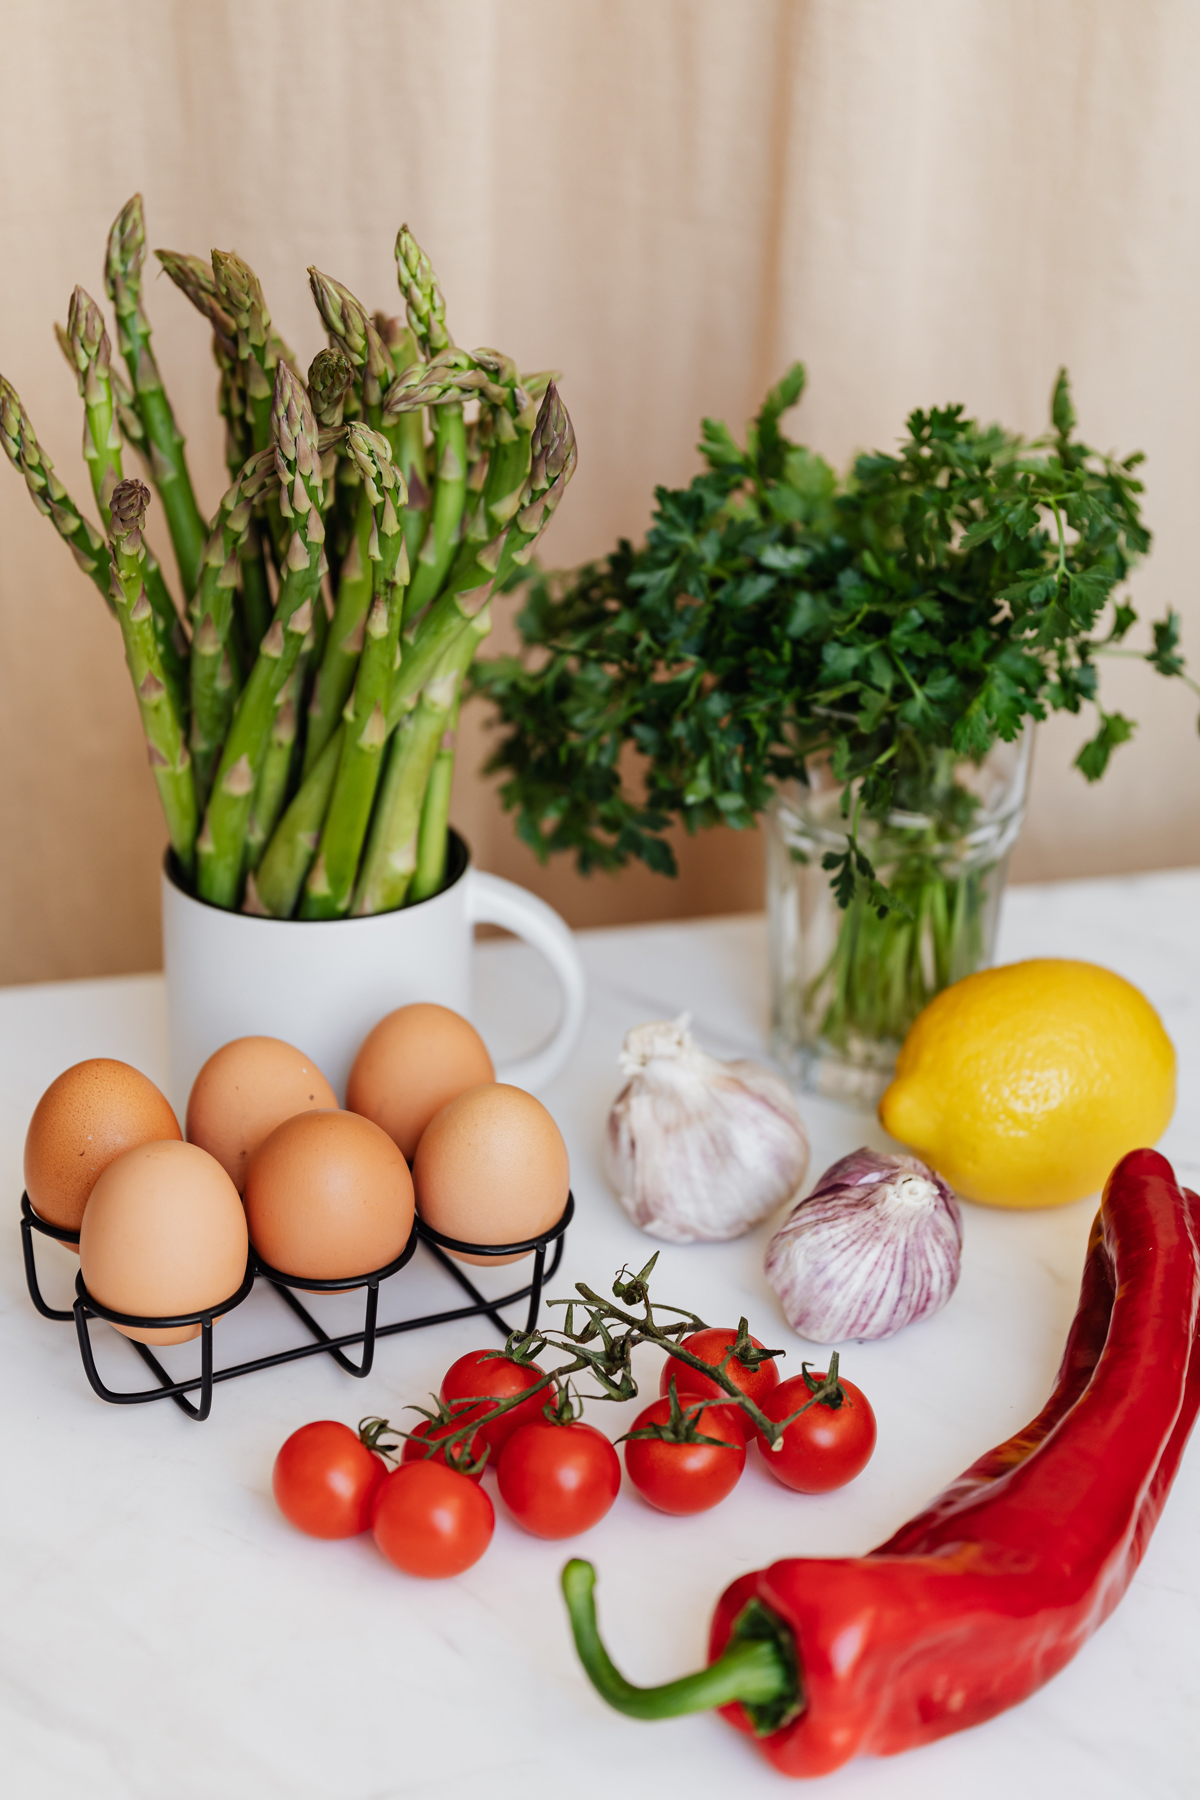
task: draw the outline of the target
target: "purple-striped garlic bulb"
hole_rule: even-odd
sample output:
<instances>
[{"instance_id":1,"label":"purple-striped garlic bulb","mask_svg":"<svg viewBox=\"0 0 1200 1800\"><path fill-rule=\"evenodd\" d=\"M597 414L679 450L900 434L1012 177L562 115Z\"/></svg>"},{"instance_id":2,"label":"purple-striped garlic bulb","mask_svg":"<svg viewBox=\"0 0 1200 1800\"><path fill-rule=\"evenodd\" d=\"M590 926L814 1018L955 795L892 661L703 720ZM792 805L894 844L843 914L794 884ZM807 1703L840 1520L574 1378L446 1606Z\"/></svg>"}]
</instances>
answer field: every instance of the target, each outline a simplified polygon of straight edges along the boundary
<instances>
[{"instance_id":1,"label":"purple-striped garlic bulb","mask_svg":"<svg viewBox=\"0 0 1200 1800\"><path fill-rule=\"evenodd\" d=\"M750 1060L716 1060L695 1045L686 1015L673 1022L646 1023L626 1033L619 1066L630 1078L610 1109L605 1142L606 1171L629 1218L651 1236L673 1243L723 1241L741 1236L800 1191L809 1165L807 1132L786 1082Z\"/></svg>"},{"instance_id":2,"label":"purple-striped garlic bulb","mask_svg":"<svg viewBox=\"0 0 1200 1800\"><path fill-rule=\"evenodd\" d=\"M943 1307L959 1280L962 1236L961 1213L952 1191L932 1169L914 1157L876 1152L863 1148L832 1164L809 1195L795 1205L768 1245L764 1268L790 1325L800 1336L819 1344L884 1338Z\"/></svg>"}]
</instances>

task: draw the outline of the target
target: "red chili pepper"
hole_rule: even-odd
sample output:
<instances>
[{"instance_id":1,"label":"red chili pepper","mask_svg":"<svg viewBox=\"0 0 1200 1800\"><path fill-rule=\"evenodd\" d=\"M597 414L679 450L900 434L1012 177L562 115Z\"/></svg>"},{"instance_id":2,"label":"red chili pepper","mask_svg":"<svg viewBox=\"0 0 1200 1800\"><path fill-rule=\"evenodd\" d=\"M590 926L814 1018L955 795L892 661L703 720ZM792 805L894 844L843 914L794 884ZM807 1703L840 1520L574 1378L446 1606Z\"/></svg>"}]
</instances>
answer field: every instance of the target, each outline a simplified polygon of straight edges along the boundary
<instances>
[{"instance_id":1,"label":"red chili pepper","mask_svg":"<svg viewBox=\"0 0 1200 1800\"><path fill-rule=\"evenodd\" d=\"M581 1656L600 1693L633 1716L660 1717L718 1705L737 1729L757 1735L762 1752L782 1774L822 1776L859 1754L892 1754L982 1722L1027 1697L1064 1666L1117 1605L1134 1574L1164 1503L1200 1404L1200 1355L1193 1355L1200 1307L1200 1198L1178 1187L1168 1161L1152 1150L1127 1155L1111 1175L1091 1237L1079 1305L1051 1399L1031 1425L975 1463L921 1515L862 1559L789 1559L736 1581L721 1598L712 1626L709 1669L659 1689L633 1689L613 1668L596 1633L590 1565L569 1564L563 1579Z\"/></svg>"}]
</instances>

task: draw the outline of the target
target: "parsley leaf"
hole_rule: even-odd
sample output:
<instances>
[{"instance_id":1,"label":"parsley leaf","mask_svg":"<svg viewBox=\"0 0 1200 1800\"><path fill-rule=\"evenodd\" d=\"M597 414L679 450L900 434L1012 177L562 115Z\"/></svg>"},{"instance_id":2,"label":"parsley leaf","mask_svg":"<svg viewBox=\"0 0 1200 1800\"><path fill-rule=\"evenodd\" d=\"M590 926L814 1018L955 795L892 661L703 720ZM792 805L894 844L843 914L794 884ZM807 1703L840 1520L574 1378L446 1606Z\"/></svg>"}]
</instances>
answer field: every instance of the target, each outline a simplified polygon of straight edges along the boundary
<instances>
[{"instance_id":1,"label":"parsley leaf","mask_svg":"<svg viewBox=\"0 0 1200 1800\"><path fill-rule=\"evenodd\" d=\"M1151 541L1140 514L1140 454L1118 461L1081 443L1066 371L1054 383L1049 434L1034 441L967 417L961 405L913 411L897 449L861 454L844 478L781 428L805 385L799 363L771 390L741 445L725 423L704 421L701 472L684 488L659 487L645 545L622 543L604 560L568 575L533 574L519 620L522 655L475 663L472 688L493 704L501 731L491 762L522 837L542 857L569 850L582 870L619 868L633 858L673 873L670 826L752 825L782 781L805 778L809 759L827 757L837 778L855 784L864 817L882 822L896 808L968 822L973 801L951 776L955 758L981 762L998 739L1012 742L1029 721L1097 705L1099 726L1075 759L1088 781L1098 780L1134 722L1099 706L1098 658L1139 653L1163 677L1186 677L1175 612L1153 625L1150 650L1116 650L1138 621L1124 584ZM853 829L824 863L840 903L904 913L907 906L880 883Z\"/></svg>"}]
</instances>

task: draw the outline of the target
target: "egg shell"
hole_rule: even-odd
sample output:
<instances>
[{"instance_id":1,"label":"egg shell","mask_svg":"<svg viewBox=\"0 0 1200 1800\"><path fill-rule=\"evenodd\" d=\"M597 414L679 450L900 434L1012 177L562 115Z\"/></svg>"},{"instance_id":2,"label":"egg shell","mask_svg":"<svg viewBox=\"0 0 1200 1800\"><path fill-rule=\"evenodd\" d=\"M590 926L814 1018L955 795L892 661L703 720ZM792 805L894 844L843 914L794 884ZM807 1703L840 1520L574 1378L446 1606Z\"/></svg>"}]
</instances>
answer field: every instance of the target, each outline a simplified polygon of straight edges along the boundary
<instances>
[{"instance_id":1,"label":"egg shell","mask_svg":"<svg viewBox=\"0 0 1200 1800\"><path fill-rule=\"evenodd\" d=\"M240 1193L244 1190L248 1165L256 1150L278 1125L304 1111L337 1109L337 1096L322 1073L305 1053L282 1040L264 1036L250 1036L231 1041L211 1056L198 1073L189 1096L186 1119L186 1139L206 1150L224 1167Z\"/></svg>"},{"instance_id":2,"label":"egg shell","mask_svg":"<svg viewBox=\"0 0 1200 1800\"><path fill-rule=\"evenodd\" d=\"M34 1210L50 1224L79 1231L89 1198L100 1175L121 1154L144 1143L183 1138L178 1122L166 1098L148 1078L125 1062L97 1057L77 1064L60 1074L40 1098L29 1125L24 1148L24 1184Z\"/></svg>"},{"instance_id":3,"label":"egg shell","mask_svg":"<svg viewBox=\"0 0 1200 1800\"><path fill-rule=\"evenodd\" d=\"M372 1120L390 1135L410 1163L427 1125L443 1107L466 1090L495 1080L493 1064L481 1037L464 1017L450 1009L430 1003L414 1003L390 1013L373 1028L358 1051L347 1085L346 1108Z\"/></svg>"},{"instance_id":4,"label":"egg shell","mask_svg":"<svg viewBox=\"0 0 1200 1800\"><path fill-rule=\"evenodd\" d=\"M237 1291L246 1273L248 1242L245 1216L237 1191L221 1166L202 1149L177 1140L146 1144L127 1151L110 1163L95 1184L81 1226L80 1254L83 1279L94 1299L116 1311L137 1316L168 1317L214 1307ZM200 1324L170 1328L114 1327L128 1337L150 1344L178 1343L200 1335Z\"/></svg>"},{"instance_id":5,"label":"egg shell","mask_svg":"<svg viewBox=\"0 0 1200 1800\"><path fill-rule=\"evenodd\" d=\"M484 1244L519 1243L542 1233L558 1220L566 1205L570 1184L568 1153L560 1132L548 1110L526 1091L503 1083L479 1085L454 1099L435 1116L420 1140L413 1166L418 1211L425 1222L449 1238ZM462 1262L498 1267L521 1259L517 1256L495 1258L452 1252Z\"/></svg>"},{"instance_id":6,"label":"egg shell","mask_svg":"<svg viewBox=\"0 0 1200 1800\"><path fill-rule=\"evenodd\" d=\"M414 1217L413 1183L408 1166L396 1145L380 1127L352 1112L335 1110L302 1113L276 1128L251 1158L244 1196L251 1241L263 1260L277 1270L304 1278L330 1280L368 1274L394 1260L408 1241Z\"/></svg>"}]
</instances>

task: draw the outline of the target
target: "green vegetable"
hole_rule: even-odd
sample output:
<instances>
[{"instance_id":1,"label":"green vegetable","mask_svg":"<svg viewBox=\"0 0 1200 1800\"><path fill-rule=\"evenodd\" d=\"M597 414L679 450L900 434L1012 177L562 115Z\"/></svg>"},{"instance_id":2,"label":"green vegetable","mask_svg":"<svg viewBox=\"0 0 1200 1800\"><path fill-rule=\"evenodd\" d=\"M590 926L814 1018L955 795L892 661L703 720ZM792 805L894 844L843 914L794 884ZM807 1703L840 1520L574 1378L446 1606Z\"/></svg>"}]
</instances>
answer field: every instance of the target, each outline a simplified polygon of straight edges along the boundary
<instances>
[{"instance_id":1,"label":"green vegetable","mask_svg":"<svg viewBox=\"0 0 1200 1800\"><path fill-rule=\"evenodd\" d=\"M572 576L534 581L519 621L525 653L478 665L473 688L494 702L505 731L490 767L504 771L503 800L538 856L572 850L582 871L618 868L636 856L661 873L675 873L668 827L750 826L786 779L805 781L809 759L827 758L843 789L844 848L824 858L846 921L838 947L834 1026L875 1034L884 1005L890 1030L904 1023L929 995L932 929L940 984L948 967L969 963L983 892L948 882L937 848L969 823L973 800L952 772L1051 711L1096 707L1098 729L1076 758L1083 775L1095 781L1133 724L1100 704L1098 664L1108 654L1140 655L1165 676L1182 674L1175 614L1154 625L1151 651L1122 649L1137 616L1121 585L1151 540L1140 516L1139 454L1119 461L1079 442L1065 372L1055 384L1050 433L1032 443L967 418L959 405L911 414L899 450L861 455L843 482L817 454L785 438L779 421L799 398L805 375L798 363L771 392L741 447L724 424L705 420L700 448L706 467L685 489L657 488L654 519L643 549L623 541L609 558ZM862 842L863 820L881 828L897 810L932 820L929 842L907 840L891 883L883 885ZM626 747L637 753L633 780L622 771Z\"/></svg>"},{"instance_id":2,"label":"green vegetable","mask_svg":"<svg viewBox=\"0 0 1200 1800\"><path fill-rule=\"evenodd\" d=\"M274 831L285 803L291 771L294 762L297 733L297 700L303 684L305 657L303 651L280 695L257 782L246 830L245 866L248 878L258 866L264 850Z\"/></svg>"},{"instance_id":3,"label":"green vegetable","mask_svg":"<svg viewBox=\"0 0 1200 1800\"><path fill-rule=\"evenodd\" d=\"M117 317L120 348L133 384L133 402L144 436L153 480L163 505L185 595L189 601L196 591L207 533L194 497L184 451L184 440L177 427L150 344L151 328L141 303L142 270L145 256L145 233L142 196L138 193L124 206L109 234L106 262L106 287Z\"/></svg>"},{"instance_id":4,"label":"green vegetable","mask_svg":"<svg viewBox=\"0 0 1200 1800\"><path fill-rule=\"evenodd\" d=\"M0 442L11 462L25 480L31 498L42 515L49 517L85 574L92 579L111 607L110 582L110 560L103 538L81 514L55 473L50 458L41 448L18 394L8 381L0 375Z\"/></svg>"},{"instance_id":5,"label":"green vegetable","mask_svg":"<svg viewBox=\"0 0 1200 1800\"><path fill-rule=\"evenodd\" d=\"M145 583L146 556L142 532L151 491L138 480L121 480L109 491L110 555L113 570L112 597L124 640L127 663L136 694L150 763L166 817L171 844L184 874L190 876L193 867L197 824L197 808L189 756L180 719L176 712L165 678Z\"/></svg>"},{"instance_id":6,"label":"green vegetable","mask_svg":"<svg viewBox=\"0 0 1200 1800\"><path fill-rule=\"evenodd\" d=\"M266 450L251 458L223 498L205 547L198 585L191 609L193 630L190 661L191 726L190 741L198 800L203 804L207 799L215 766L228 730L235 699L235 672L231 652L234 600L241 573L240 556L251 529L253 504L267 488L277 486L274 450Z\"/></svg>"},{"instance_id":7,"label":"green vegetable","mask_svg":"<svg viewBox=\"0 0 1200 1800\"><path fill-rule=\"evenodd\" d=\"M346 705L339 762L318 851L306 883L300 916L307 918L341 917L349 908L387 740L386 712L397 664L400 627L408 569L400 515L405 495L401 480L392 465L388 443L382 435L356 423L347 428L346 442L359 467L364 493L371 507L373 527L367 549L372 575L372 601L366 622L353 692Z\"/></svg>"},{"instance_id":8,"label":"green vegetable","mask_svg":"<svg viewBox=\"0 0 1200 1800\"><path fill-rule=\"evenodd\" d=\"M443 674L451 678L449 703L441 722L442 728L426 785L417 834L416 863L407 897L414 902L434 895L442 888L448 855L448 828L462 683L478 644L490 629L490 612L486 608L445 658ZM437 682L432 682L423 697L433 703Z\"/></svg>"},{"instance_id":9,"label":"green vegetable","mask_svg":"<svg viewBox=\"0 0 1200 1800\"><path fill-rule=\"evenodd\" d=\"M112 488L122 480L121 434L113 389L110 342L99 307L82 288L77 286L72 294L66 331L60 340L74 368L85 407L84 456L88 464L93 493L104 527L108 529ZM143 578L154 619L160 659L176 711L183 717L185 688L184 653L186 648L175 607L154 556L143 546Z\"/></svg>"},{"instance_id":10,"label":"green vegetable","mask_svg":"<svg viewBox=\"0 0 1200 1800\"><path fill-rule=\"evenodd\" d=\"M408 497L403 516L406 547L411 568L415 563L423 543L428 524L430 497L429 457L425 437L425 413L419 409L405 412L395 422L385 419L384 427L392 448L393 460L405 481ZM420 358L415 333L399 320L376 313L374 323L391 356L397 378L404 376Z\"/></svg>"},{"instance_id":11,"label":"green vegetable","mask_svg":"<svg viewBox=\"0 0 1200 1800\"><path fill-rule=\"evenodd\" d=\"M356 913L382 912L437 891L444 873L449 800L447 775L444 768L438 785L433 779L452 719L456 717L462 673L490 628L490 614L486 607L453 639L415 705L411 705L392 737L387 764L355 898ZM437 810L426 825L425 809L431 805ZM434 860L440 846L441 858L434 882Z\"/></svg>"},{"instance_id":12,"label":"green vegetable","mask_svg":"<svg viewBox=\"0 0 1200 1800\"><path fill-rule=\"evenodd\" d=\"M286 362L277 364L272 421L282 514L291 534L272 622L239 700L221 755L198 844L198 892L202 898L222 907L239 905L247 860L247 834L253 798L269 743L276 708L310 630L319 587L324 529L319 508L323 490L316 427L306 391Z\"/></svg>"},{"instance_id":13,"label":"green vegetable","mask_svg":"<svg viewBox=\"0 0 1200 1800\"><path fill-rule=\"evenodd\" d=\"M316 852L340 757L343 729L339 726L287 807L257 868L248 875L244 911L289 919L294 912Z\"/></svg>"},{"instance_id":14,"label":"green vegetable","mask_svg":"<svg viewBox=\"0 0 1200 1800\"><path fill-rule=\"evenodd\" d=\"M434 893L444 877L455 720L465 667L488 628L490 592L530 553L575 464L569 420L549 397L545 373L522 380L511 360L492 350L456 351L445 328L444 303L431 266L405 227L397 242L397 270L408 321L371 313L344 284L312 268L309 284L330 343L310 363L307 388L273 324L256 273L237 253L214 251L210 260L162 249L162 269L210 325L230 484L209 526L197 510L178 429L154 359L143 288L145 228L140 195L120 212L109 233L105 279L132 385L114 362L102 309L79 287L57 338L79 384L92 492L111 545L75 505L44 454L14 388L0 377L0 446L121 623L151 760L183 878L208 903L281 917L333 918ZM135 448L161 497L187 606L178 604L141 533L149 489L124 479L122 446ZM368 840L388 850L399 819L413 865L399 888L369 859ZM409 569L428 541L418 605L404 618ZM533 452L539 430L560 447L554 470ZM463 515L469 498L478 530L464 538Z\"/></svg>"}]
</instances>

